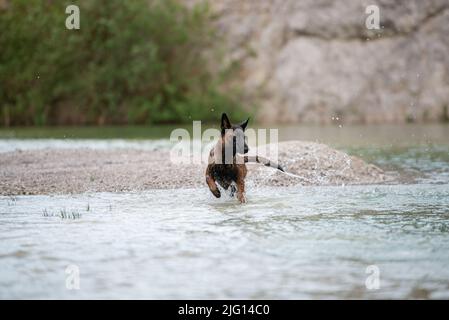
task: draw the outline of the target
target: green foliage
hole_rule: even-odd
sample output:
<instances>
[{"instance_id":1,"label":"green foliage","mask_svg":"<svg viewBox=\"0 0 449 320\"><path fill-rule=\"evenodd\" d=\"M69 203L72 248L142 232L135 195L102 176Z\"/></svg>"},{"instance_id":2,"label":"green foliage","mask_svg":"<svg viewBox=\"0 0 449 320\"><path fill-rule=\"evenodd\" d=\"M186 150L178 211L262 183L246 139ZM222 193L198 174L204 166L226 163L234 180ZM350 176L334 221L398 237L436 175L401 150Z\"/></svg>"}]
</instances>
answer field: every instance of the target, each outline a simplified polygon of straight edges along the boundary
<instances>
[{"instance_id":1,"label":"green foliage","mask_svg":"<svg viewBox=\"0 0 449 320\"><path fill-rule=\"evenodd\" d=\"M210 23L210 13L206 4L200 4L188 9L175 0L136 0L128 1L112 0L70 1L10 0L6 9L0 9L0 102L2 122L7 125L82 124L100 124L189 122L193 119L216 120L218 112L211 112L212 109L234 113L236 118L242 117L238 100L239 93L234 91L224 94L218 89L227 76L226 70L217 69L221 64L218 47L220 41ZM68 30L65 26L65 7L70 4L77 4L80 8L81 25L80 30ZM211 66L220 71L212 72Z\"/></svg>"}]
</instances>

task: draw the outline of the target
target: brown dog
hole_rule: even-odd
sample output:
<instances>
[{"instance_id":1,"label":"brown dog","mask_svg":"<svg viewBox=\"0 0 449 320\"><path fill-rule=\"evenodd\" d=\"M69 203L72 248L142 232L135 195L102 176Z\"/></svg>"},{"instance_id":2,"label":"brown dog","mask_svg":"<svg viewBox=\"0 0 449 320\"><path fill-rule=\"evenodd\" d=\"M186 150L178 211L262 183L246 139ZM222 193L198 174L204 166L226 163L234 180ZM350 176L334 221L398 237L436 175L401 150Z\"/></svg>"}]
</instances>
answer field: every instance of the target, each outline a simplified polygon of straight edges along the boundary
<instances>
[{"instance_id":1,"label":"brown dog","mask_svg":"<svg viewBox=\"0 0 449 320\"><path fill-rule=\"evenodd\" d=\"M245 192L245 178L247 173L247 169L245 163L250 162L262 163L266 166L270 166L279 170L284 171L279 165L272 163L265 158L257 156L238 156L245 154L249 150L246 137L244 133L248 123L249 119L237 125L232 125L227 115L223 112L221 120L221 137L215 146L210 152L208 165L206 171L206 181L210 190L218 199L221 195L216 183L217 183L226 190L231 189L231 197L237 192L237 199L242 203L246 203Z\"/></svg>"}]
</instances>

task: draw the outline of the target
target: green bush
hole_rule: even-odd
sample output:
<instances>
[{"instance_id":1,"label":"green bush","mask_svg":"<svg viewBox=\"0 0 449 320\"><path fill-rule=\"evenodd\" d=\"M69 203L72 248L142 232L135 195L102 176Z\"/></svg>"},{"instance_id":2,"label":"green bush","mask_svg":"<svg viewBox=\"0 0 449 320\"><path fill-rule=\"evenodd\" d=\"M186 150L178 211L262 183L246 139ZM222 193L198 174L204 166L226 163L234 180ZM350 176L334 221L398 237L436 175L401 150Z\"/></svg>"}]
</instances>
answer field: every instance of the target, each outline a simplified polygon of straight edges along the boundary
<instances>
[{"instance_id":1,"label":"green bush","mask_svg":"<svg viewBox=\"0 0 449 320\"><path fill-rule=\"evenodd\" d=\"M86 124L161 123L187 122L193 119L215 120L219 111L224 110L237 113L240 118L239 93L235 91L221 93L219 89L227 73L220 69L219 40L210 22L210 14L206 3L187 8L174 0L141 0L123 1L119 0L75 1L8 0L6 8L0 10L0 103L4 125ZM81 30L68 30L65 26L65 7L70 4L77 4L80 9Z\"/></svg>"}]
</instances>

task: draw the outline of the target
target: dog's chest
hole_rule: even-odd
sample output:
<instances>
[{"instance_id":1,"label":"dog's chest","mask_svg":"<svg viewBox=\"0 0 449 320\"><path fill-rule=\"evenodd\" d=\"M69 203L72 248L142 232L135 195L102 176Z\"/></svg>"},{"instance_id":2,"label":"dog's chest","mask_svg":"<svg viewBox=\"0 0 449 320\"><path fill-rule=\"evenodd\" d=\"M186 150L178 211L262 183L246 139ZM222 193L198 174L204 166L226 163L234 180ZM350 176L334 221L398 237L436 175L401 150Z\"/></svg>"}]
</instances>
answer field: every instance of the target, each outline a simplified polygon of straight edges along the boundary
<instances>
[{"instance_id":1,"label":"dog's chest","mask_svg":"<svg viewBox=\"0 0 449 320\"><path fill-rule=\"evenodd\" d=\"M237 181L238 171L236 165L217 164L213 166L212 171L213 176L215 180L221 184L230 184Z\"/></svg>"}]
</instances>

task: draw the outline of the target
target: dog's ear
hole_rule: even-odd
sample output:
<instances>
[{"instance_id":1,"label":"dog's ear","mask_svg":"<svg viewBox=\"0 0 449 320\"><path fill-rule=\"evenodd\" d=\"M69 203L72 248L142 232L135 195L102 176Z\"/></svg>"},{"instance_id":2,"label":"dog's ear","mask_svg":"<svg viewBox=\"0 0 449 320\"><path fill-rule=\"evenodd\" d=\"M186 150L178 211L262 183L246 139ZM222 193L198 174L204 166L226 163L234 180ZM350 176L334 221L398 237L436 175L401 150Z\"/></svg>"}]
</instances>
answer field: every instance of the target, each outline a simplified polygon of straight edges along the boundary
<instances>
[{"instance_id":1,"label":"dog's ear","mask_svg":"<svg viewBox=\"0 0 449 320\"><path fill-rule=\"evenodd\" d=\"M248 124L250 118L248 118L248 119L244 121L239 125L242 129L244 131L245 131Z\"/></svg>"},{"instance_id":2,"label":"dog's ear","mask_svg":"<svg viewBox=\"0 0 449 320\"><path fill-rule=\"evenodd\" d=\"M222 132L227 129L231 129L232 127L232 126L229 119L226 114L227 113L223 113L222 115L221 122L221 126Z\"/></svg>"}]
</instances>

